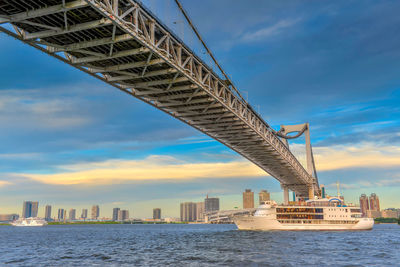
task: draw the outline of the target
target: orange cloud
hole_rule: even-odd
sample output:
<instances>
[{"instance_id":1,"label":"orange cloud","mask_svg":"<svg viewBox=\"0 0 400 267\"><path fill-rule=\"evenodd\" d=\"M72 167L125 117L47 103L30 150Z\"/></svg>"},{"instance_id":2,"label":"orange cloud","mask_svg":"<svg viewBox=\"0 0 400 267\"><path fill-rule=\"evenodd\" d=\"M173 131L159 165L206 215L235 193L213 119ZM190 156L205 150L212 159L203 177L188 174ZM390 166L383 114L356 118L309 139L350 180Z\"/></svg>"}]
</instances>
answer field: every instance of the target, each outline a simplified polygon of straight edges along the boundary
<instances>
[{"instance_id":1,"label":"orange cloud","mask_svg":"<svg viewBox=\"0 0 400 267\"><path fill-rule=\"evenodd\" d=\"M199 178L223 178L246 177L256 177L267 176L267 174L250 162L242 161L237 161L225 163L189 163L179 162L170 157L151 156L143 160L111 160L103 162L62 166L66 171L61 173L53 174L23 174L33 180L48 184L63 185L88 184L104 184L119 183L129 181L154 180L185 180Z\"/></svg>"},{"instance_id":2,"label":"orange cloud","mask_svg":"<svg viewBox=\"0 0 400 267\"><path fill-rule=\"evenodd\" d=\"M340 169L366 167L371 168L380 168L400 166L400 147L394 146L380 146L377 144L366 143L356 146L344 146L318 147L313 149L317 166L317 170L323 171Z\"/></svg>"},{"instance_id":3,"label":"orange cloud","mask_svg":"<svg viewBox=\"0 0 400 267\"><path fill-rule=\"evenodd\" d=\"M190 163L166 156L151 156L143 160L108 160L103 162L85 163L70 165L60 166L60 172L53 174L24 174L24 176L42 183L58 185L95 184L112 184L133 181L164 180L186 180L200 178L230 178L257 177L268 176L265 172L250 162L246 161L219 162L213 163L208 162L204 163ZM317 171L325 171L352 168L368 167L369 168L379 168L395 166L400 166L400 147L391 146L379 147L373 144L365 144L357 146L344 146L318 147L314 148L314 154L316 163ZM298 152L302 150L300 145L293 145L293 149L296 155L299 154L300 162L304 163L304 154Z\"/></svg>"},{"instance_id":4,"label":"orange cloud","mask_svg":"<svg viewBox=\"0 0 400 267\"><path fill-rule=\"evenodd\" d=\"M5 185L10 185L13 184L7 181L0 181L0 187L7 186Z\"/></svg>"}]
</instances>

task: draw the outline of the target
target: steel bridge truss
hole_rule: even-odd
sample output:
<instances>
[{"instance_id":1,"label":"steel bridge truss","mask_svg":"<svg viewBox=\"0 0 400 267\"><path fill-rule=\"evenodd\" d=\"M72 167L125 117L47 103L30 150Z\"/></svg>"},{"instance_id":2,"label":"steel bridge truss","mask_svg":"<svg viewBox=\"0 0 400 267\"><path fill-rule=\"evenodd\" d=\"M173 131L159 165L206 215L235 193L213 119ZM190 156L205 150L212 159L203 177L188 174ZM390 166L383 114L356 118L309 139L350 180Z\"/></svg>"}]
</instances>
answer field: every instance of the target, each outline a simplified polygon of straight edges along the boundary
<instances>
[{"instance_id":1,"label":"steel bridge truss","mask_svg":"<svg viewBox=\"0 0 400 267\"><path fill-rule=\"evenodd\" d=\"M319 192L316 179L308 173L285 145L272 131L269 125L256 114L246 101L236 94L227 82L223 80L148 10L135 1L129 0L2 0L0 6L0 24L9 23L14 26L14 33L0 26L0 30L133 96L157 108L182 121L224 144L240 154L280 181L282 186L296 192L298 196L310 197Z\"/></svg>"}]
</instances>

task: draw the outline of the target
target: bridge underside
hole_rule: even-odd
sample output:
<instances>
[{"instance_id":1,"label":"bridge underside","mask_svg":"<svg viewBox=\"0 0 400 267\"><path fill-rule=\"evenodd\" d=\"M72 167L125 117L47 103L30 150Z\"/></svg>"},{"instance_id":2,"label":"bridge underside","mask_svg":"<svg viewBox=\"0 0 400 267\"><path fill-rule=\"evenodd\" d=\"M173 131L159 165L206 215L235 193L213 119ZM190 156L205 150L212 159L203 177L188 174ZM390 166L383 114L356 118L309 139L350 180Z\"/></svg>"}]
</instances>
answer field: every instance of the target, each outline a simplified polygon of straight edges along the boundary
<instances>
[{"instance_id":1,"label":"bridge underside","mask_svg":"<svg viewBox=\"0 0 400 267\"><path fill-rule=\"evenodd\" d=\"M133 96L159 109L188 124L231 148L279 180L283 186L295 191L298 196L308 196L310 187L317 194L318 190L317 181L303 167L284 144L272 133L270 128L258 115L254 113L248 104L236 94L225 81L221 79L177 37L153 15L136 2L131 0L80 0L76 1L46 0L2 0L0 7L0 23L11 23L14 27L14 32L0 28L4 32Z\"/></svg>"}]
</instances>

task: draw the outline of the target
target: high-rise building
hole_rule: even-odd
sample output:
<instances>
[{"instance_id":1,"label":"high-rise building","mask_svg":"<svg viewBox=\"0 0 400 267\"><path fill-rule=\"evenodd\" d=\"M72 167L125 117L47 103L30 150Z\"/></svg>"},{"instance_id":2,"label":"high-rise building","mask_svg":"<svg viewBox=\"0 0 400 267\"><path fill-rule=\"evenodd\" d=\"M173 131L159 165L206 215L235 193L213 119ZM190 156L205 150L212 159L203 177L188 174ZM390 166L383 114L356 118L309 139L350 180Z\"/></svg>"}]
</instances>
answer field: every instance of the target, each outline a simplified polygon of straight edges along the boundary
<instances>
[{"instance_id":1,"label":"high-rise building","mask_svg":"<svg viewBox=\"0 0 400 267\"><path fill-rule=\"evenodd\" d=\"M76 209L70 209L69 212L69 220L72 221L76 220Z\"/></svg>"},{"instance_id":2,"label":"high-rise building","mask_svg":"<svg viewBox=\"0 0 400 267\"><path fill-rule=\"evenodd\" d=\"M180 215L181 221L186 222L192 222L196 221L197 218L196 217L197 204L193 202L185 202L180 204Z\"/></svg>"},{"instance_id":3,"label":"high-rise building","mask_svg":"<svg viewBox=\"0 0 400 267\"><path fill-rule=\"evenodd\" d=\"M207 195L204 201L204 205L205 207L204 212L219 211L219 198L209 198L208 195Z\"/></svg>"},{"instance_id":4,"label":"high-rise building","mask_svg":"<svg viewBox=\"0 0 400 267\"><path fill-rule=\"evenodd\" d=\"M380 211L379 197L374 193L372 193L369 198L369 206L370 210L376 211Z\"/></svg>"},{"instance_id":5,"label":"high-rise building","mask_svg":"<svg viewBox=\"0 0 400 267\"><path fill-rule=\"evenodd\" d=\"M88 209L82 209L81 218L82 219L84 220L87 219L88 215Z\"/></svg>"},{"instance_id":6,"label":"high-rise building","mask_svg":"<svg viewBox=\"0 0 400 267\"><path fill-rule=\"evenodd\" d=\"M269 201L270 199L270 193L266 190L261 190L259 194L259 203L260 205L263 204L264 201Z\"/></svg>"},{"instance_id":7,"label":"high-rise building","mask_svg":"<svg viewBox=\"0 0 400 267\"><path fill-rule=\"evenodd\" d=\"M326 198L326 190L324 185L322 184L320 185L321 191L321 196L322 198Z\"/></svg>"},{"instance_id":8,"label":"high-rise building","mask_svg":"<svg viewBox=\"0 0 400 267\"><path fill-rule=\"evenodd\" d=\"M204 221L205 204L205 202L199 202L195 204L197 205L196 209L196 220L202 222L200 221Z\"/></svg>"},{"instance_id":9,"label":"high-rise building","mask_svg":"<svg viewBox=\"0 0 400 267\"><path fill-rule=\"evenodd\" d=\"M63 221L65 219L64 214L64 209L60 208L59 210L58 208L58 221Z\"/></svg>"},{"instance_id":10,"label":"high-rise building","mask_svg":"<svg viewBox=\"0 0 400 267\"><path fill-rule=\"evenodd\" d=\"M159 208L154 208L153 211L153 219L156 220L160 220L161 218L161 209Z\"/></svg>"},{"instance_id":11,"label":"high-rise building","mask_svg":"<svg viewBox=\"0 0 400 267\"><path fill-rule=\"evenodd\" d=\"M38 202L32 201L24 201L23 203L23 207L22 216L23 218L36 217L37 217L38 211Z\"/></svg>"},{"instance_id":12,"label":"high-rise building","mask_svg":"<svg viewBox=\"0 0 400 267\"><path fill-rule=\"evenodd\" d=\"M32 217L37 217L38 215L38 208L39 202L35 201L37 202L32 202Z\"/></svg>"},{"instance_id":13,"label":"high-rise building","mask_svg":"<svg viewBox=\"0 0 400 267\"><path fill-rule=\"evenodd\" d=\"M120 208L113 208L113 212L112 219L113 221L117 221L118 219L118 214L120 210Z\"/></svg>"},{"instance_id":14,"label":"high-rise building","mask_svg":"<svg viewBox=\"0 0 400 267\"><path fill-rule=\"evenodd\" d=\"M360 198L359 199L360 205L360 209L363 217L367 216L367 211L369 210L369 206L368 197L367 198L366 194L361 194Z\"/></svg>"},{"instance_id":15,"label":"high-rise building","mask_svg":"<svg viewBox=\"0 0 400 267\"><path fill-rule=\"evenodd\" d=\"M51 205L46 205L45 208L45 219L46 221L50 221L51 219L51 207L52 209Z\"/></svg>"},{"instance_id":16,"label":"high-rise building","mask_svg":"<svg viewBox=\"0 0 400 267\"><path fill-rule=\"evenodd\" d=\"M118 221L124 221L129 220L129 211L127 210L119 210L118 213Z\"/></svg>"},{"instance_id":17,"label":"high-rise building","mask_svg":"<svg viewBox=\"0 0 400 267\"><path fill-rule=\"evenodd\" d=\"M251 191L251 189L246 189L244 193L243 191L243 208L246 209L254 208L254 192Z\"/></svg>"},{"instance_id":18,"label":"high-rise building","mask_svg":"<svg viewBox=\"0 0 400 267\"><path fill-rule=\"evenodd\" d=\"M91 211L91 217L93 220L97 220L99 217L99 206L97 205L93 205Z\"/></svg>"}]
</instances>

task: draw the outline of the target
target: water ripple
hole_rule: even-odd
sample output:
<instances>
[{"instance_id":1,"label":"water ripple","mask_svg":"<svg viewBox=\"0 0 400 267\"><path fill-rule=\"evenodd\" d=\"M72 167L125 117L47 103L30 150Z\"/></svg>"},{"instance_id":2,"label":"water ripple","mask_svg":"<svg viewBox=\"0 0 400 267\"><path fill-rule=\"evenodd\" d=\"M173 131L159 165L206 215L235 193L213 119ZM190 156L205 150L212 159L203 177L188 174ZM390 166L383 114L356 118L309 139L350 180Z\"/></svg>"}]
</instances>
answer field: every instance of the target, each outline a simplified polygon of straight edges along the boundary
<instances>
[{"instance_id":1,"label":"water ripple","mask_svg":"<svg viewBox=\"0 0 400 267\"><path fill-rule=\"evenodd\" d=\"M0 227L0 265L21 266L128 266L136 265L141 266L167 265L182 266L306 266L399 266L400 259L399 246L399 225L376 225L372 231L358 232L253 232L237 231L234 225L81 225L67 226L50 226L38 228Z\"/></svg>"}]
</instances>

